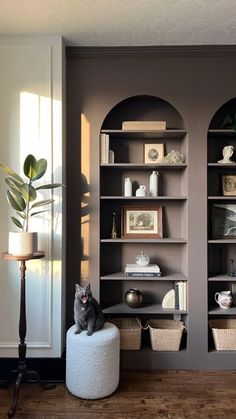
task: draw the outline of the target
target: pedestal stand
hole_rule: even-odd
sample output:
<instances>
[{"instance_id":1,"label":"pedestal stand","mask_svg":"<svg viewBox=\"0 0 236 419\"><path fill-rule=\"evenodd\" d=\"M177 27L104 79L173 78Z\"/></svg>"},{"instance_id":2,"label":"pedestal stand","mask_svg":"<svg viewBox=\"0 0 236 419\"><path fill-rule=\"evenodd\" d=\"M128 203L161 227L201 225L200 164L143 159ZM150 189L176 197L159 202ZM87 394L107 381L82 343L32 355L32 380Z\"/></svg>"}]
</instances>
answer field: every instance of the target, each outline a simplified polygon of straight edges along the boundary
<instances>
[{"instance_id":1,"label":"pedestal stand","mask_svg":"<svg viewBox=\"0 0 236 419\"><path fill-rule=\"evenodd\" d=\"M25 343L26 329L26 312L25 289L25 283L26 261L34 259L39 259L44 257L44 252L39 252L26 256L14 256L10 254L6 253L2 253L1 257L6 260L14 260L20 262L20 279L21 283L20 304L19 331L19 335L20 341L18 347L18 351L19 357L18 366L16 370L11 371L9 382L15 378L14 391L12 404L8 412L8 417L13 417L15 413L21 384L24 381L35 381L44 389L52 389L56 387L54 384L43 384L41 380L40 376L38 372L33 370L28 370L26 364L26 356L27 344Z\"/></svg>"}]
</instances>

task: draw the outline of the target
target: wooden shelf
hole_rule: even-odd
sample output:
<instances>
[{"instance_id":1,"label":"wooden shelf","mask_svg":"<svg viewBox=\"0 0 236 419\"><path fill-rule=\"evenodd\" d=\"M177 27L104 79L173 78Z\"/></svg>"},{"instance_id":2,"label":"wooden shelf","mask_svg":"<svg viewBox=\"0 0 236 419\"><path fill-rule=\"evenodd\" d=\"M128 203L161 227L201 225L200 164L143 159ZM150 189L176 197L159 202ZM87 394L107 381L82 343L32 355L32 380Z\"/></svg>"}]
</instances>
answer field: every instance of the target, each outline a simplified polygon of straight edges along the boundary
<instances>
[{"instance_id":1,"label":"wooden shelf","mask_svg":"<svg viewBox=\"0 0 236 419\"><path fill-rule=\"evenodd\" d=\"M226 274L219 274L217 275L216 275L208 277L208 281L217 282L217 281L228 282L228 281L232 282L236 281L236 277L233 277Z\"/></svg>"},{"instance_id":2,"label":"wooden shelf","mask_svg":"<svg viewBox=\"0 0 236 419\"><path fill-rule=\"evenodd\" d=\"M219 307L211 307L208 313L210 315L236 315L236 307L235 306L228 309L223 309Z\"/></svg>"},{"instance_id":3,"label":"wooden shelf","mask_svg":"<svg viewBox=\"0 0 236 419\"><path fill-rule=\"evenodd\" d=\"M150 239L141 239L143 238L137 239L126 239L118 238L116 239L101 239L100 242L103 243L151 243L170 244L186 244L187 242L187 240L186 239L178 238L170 238ZM236 244L236 239L235 242Z\"/></svg>"},{"instance_id":4,"label":"wooden shelf","mask_svg":"<svg viewBox=\"0 0 236 419\"><path fill-rule=\"evenodd\" d=\"M125 303L119 303L121 304L116 304L106 308L102 310L104 314L164 314L187 314L187 311L183 310L167 309L163 309L161 305L162 304L156 304L156 303L145 305L143 305L139 308L132 308L128 307Z\"/></svg>"},{"instance_id":5,"label":"wooden shelf","mask_svg":"<svg viewBox=\"0 0 236 419\"><path fill-rule=\"evenodd\" d=\"M236 130L230 129L211 129L209 130L208 131L208 138L235 138L236 140Z\"/></svg>"},{"instance_id":6,"label":"wooden shelf","mask_svg":"<svg viewBox=\"0 0 236 419\"><path fill-rule=\"evenodd\" d=\"M222 169L220 168L227 169L225 168L229 169L227 168L231 169L229 168L235 169L236 167L236 163L229 163L225 164L217 163L208 163L208 167L211 168L215 168Z\"/></svg>"},{"instance_id":7,"label":"wooden shelf","mask_svg":"<svg viewBox=\"0 0 236 419\"><path fill-rule=\"evenodd\" d=\"M187 133L187 131L185 130L176 129L158 130L133 130L135 131L127 130L114 130L110 129L112 130L101 130L101 133L109 134L112 138L126 139L160 139L158 138L165 139L169 138L174 139L180 139L184 137Z\"/></svg>"},{"instance_id":8,"label":"wooden shelf","mask_svg":"<svg viewBox=\"0 0 236 419\"><path fill-rule=\"evenodd\" d=\"M172 201L177 200L187 200L187 197L185 196L160 196L154 197L150 196L142 197L130 196L132 197L120 196L101 196L100 199L103 200L140 200L145 201L145 200L149 201L162 200L168 200Z\"/></svg>"},{"instance_id":9,"label":"wooden shelf","mask_svg":"<svg viewBox=\"0 0 236 419\"><path fill-rule=\"evenodd\" d=\"M187 277L181 273L171 274L159 277L126 277L124 273L125 272L117 272L119 273L114 273L101 276L100 279L104 281L128 281L132 280L137 281L187 281Z\"/></svg>"},{"instance_id":10,"label":"wooden shelf","mask_svg":"<svg viewBox=\"0 0 236 419\"><path fill-rule=\"evenodd\" d=\"M236 244L236 239L212 239L207 241L209 242L207 243L212 244Z\"/></svg>"},{"instance_id":11,"label":"wooden shelf","mask_svg":"<svg viewBox=\"0 0 236 419\"><path fill-rule=\"evenodd\" d=\"M208 196L208 200L236 200L236 196Z\"/></svg>"},{"instance_id":12,"label":"wooden shelf","mask_svg":"<svg viewBox=\"0 0 236 419\"><path fill-rule=\"evenodd\" d=\"M100 166L101 168L112 169L117 169L138 170L149 170L149 171L154 169L163 170L182 170L186 168L187 164L186 163L178 164L154 164L134 163L111 163L107 164L101 164Z\"/></svg>"}]
</instances>

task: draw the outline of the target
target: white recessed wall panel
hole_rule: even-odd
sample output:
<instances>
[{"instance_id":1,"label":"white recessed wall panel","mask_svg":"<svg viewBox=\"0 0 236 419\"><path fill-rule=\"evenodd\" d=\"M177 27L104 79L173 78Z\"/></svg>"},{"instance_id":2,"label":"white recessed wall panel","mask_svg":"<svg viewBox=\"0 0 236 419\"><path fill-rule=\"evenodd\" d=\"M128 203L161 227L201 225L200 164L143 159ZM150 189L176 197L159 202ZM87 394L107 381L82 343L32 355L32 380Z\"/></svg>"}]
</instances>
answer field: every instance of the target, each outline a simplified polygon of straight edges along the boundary
<instances>
[{"instance_id":1,"label":"white recessed wall panel","mask_svg":"<svg viewBox=\"0 0 236 419\"><path fill-rule=\"evenodd\" d=\"M48 164L46 175L41 182L47 183L63 181L62 103L63 92L62 79L63 49L61 37L0 37L0 161L10 166L23 175L22 168L25 157L30 153L34 154L37 159L46 157ZM63 212L62 192L61 188L54 191L53 196L55 200L51 210L40 215L34 219L30 227L30 231L39 231L39 248L45 251L45 258L27 262L26 281L26 297L27 331L26 339L28 347L27 355L31 357L43 357L60 356L63 348L64 328L64 322L62 266L63 252L62 244ZM19 311L20 284L19 267L18 262L0 260L0 357L6 357L17 356ZM6 251L8 242L8 231L17 229L12 223L10 217L13 213L5 199L6 186L4 181L5 175L0 172L0 252ZM52 193L45 190L41 195L42 199L51 197Z\"/></svg>"}]
</instances>

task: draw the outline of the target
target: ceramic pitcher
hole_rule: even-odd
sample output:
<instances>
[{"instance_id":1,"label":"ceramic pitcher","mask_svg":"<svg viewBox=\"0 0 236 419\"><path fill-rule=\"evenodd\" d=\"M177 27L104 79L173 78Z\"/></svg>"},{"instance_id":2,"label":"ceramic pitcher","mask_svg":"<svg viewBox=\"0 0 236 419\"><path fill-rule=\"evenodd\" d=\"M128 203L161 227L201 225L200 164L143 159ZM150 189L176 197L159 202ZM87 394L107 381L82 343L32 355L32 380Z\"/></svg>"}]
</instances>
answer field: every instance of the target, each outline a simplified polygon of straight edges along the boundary
<instances>
[{"instance_id":1,"label":"ceramic pitcher","mask_svg":"<svg viewBox=\"0 0 236 419\"><path fill-rule=\"evenodd\" d=\"M232 305L232 296L231 291L222 291L220 292L216 292L215 295L215 300L222 309L229 309Z\"/></svg>"}]
</instances>

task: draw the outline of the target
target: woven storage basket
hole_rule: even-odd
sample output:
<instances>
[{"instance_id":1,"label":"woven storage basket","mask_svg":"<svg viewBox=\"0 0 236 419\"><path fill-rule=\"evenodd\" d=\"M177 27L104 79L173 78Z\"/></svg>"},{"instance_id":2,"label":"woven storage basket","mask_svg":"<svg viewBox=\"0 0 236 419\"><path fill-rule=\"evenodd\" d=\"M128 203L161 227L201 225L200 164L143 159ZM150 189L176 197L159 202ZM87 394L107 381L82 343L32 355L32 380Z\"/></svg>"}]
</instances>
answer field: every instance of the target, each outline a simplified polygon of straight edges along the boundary
<instances>
[{"instance_id":1,"label":"woven storage basket","mask_svg":"<svg viewBox=\"0 0 236 419\"><path fill-rule=\"evenodd\" d=\"M215 319L209 321L210 326L212 329L213 337L215 345L216 350L236 350L236 319Z\"/></svg>"},{"instance_id":2,"label":"woven storage basket","mask_svg":"<svg viewBox=\"0 0 236 419\"><path fill-rule=\"evenodd\" d=\"M156 319L152 319L154 320L149 320L148 324L150 332L151 346L154 351L179 351L180 344L183 332L185 328L184 324L181 322L176 320Z\"/></svg>"},{"instance_id":3,"label":"woven storage basket","mask_svg":"<svg viewBox=\"0 0 236 419\"><path fill-rule=\"evenodd\" d=\"M117 326L120 332L120 349L123 350L139 350L141 346L141 333L142 329L140 324L139 323L136 318L114 318L116 319L111 319L110 321Z\"/></svg>"}]
</instances>

